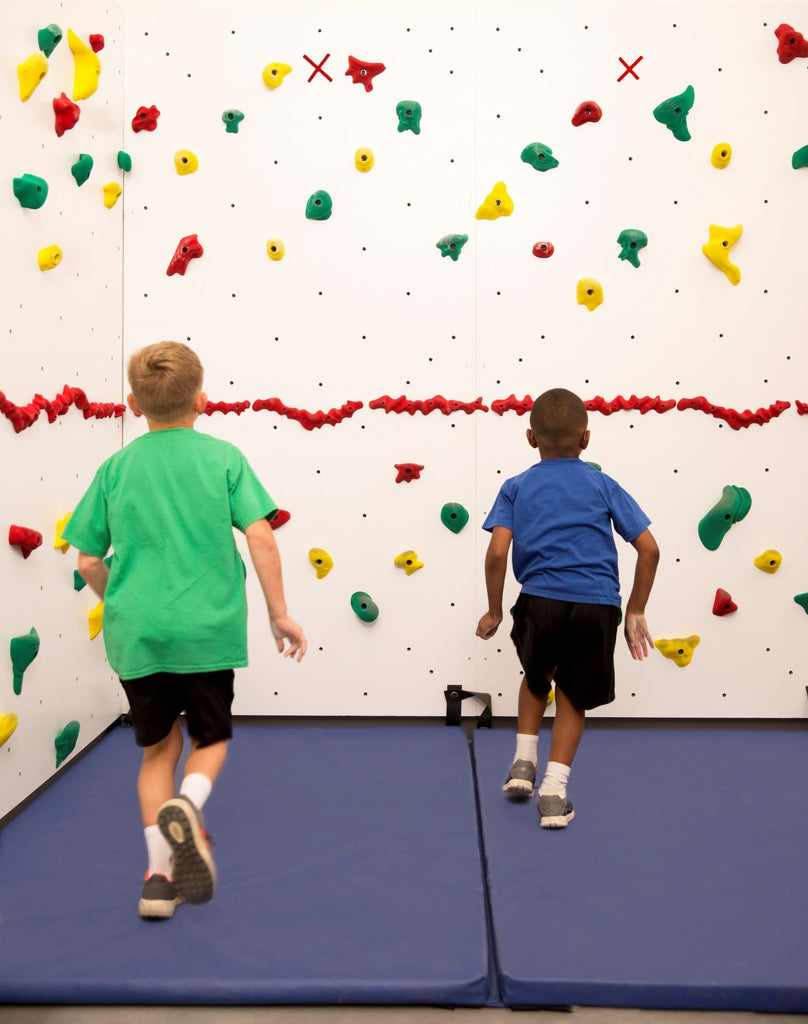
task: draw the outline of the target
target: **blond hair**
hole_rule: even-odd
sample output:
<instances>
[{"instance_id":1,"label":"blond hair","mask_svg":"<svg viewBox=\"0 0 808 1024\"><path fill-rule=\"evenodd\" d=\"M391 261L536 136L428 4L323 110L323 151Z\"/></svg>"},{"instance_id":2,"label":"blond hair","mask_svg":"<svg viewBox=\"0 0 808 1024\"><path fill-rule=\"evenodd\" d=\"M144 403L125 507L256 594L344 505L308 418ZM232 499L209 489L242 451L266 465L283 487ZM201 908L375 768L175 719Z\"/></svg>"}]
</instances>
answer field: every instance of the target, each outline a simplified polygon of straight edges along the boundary
<instances>
[{"instance_id":1,"label":"blond hair","mask_svg":"<svg viewBox=\"0 0 808 1024\"><path fill-rule=\"evenodd\" d=\"M143 414L156 421L165 422L181 417L192 411L197 394L201 391L203 380L203 368L197 354L185 344L171 341L163 341L145 347L133 353L128 362L127 374L133 397Z\"/></svg>"},{"instance_id":2,"label":"blond hair","mask_svg":"<svg viewBox=\"0 0 808 1024\"><path fill-rule=\"evenodd\" d=\"M540 446L550 449L566 449L576 447L587 428L588 417L585 405L577 395L565 389L557 388L545 392L536 399L532 408L530 422L534 438Z\"/></svg>"}]
</instances>

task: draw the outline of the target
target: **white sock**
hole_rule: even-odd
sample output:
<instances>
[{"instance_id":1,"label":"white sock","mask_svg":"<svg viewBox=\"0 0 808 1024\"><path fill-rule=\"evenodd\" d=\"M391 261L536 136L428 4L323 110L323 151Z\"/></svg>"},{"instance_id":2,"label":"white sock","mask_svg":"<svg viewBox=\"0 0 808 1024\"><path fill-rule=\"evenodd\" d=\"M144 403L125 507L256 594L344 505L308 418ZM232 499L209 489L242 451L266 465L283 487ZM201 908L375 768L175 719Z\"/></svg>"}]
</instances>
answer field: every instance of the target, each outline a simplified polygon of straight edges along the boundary
<instances>
[{"instance_id":1,"label":"white sock","mask_svg":"<svg viewBox=\"0 0 808 1024\"><path fill-rule=\"evenodd\" d=\"M197 809L201 810L210 795L212 788L212 783L208 777L201 773L196 772L185 776L182 782L180 790L180 795L187 797L195 805Z\"/></svg>"},{"instance_id":2,"label":"white sock","mask_svg":"<svg viewBox=\"0 0 808 1024\"><path fill-rule=\"evenodd\" d=\"M570 774L570 767L561 763L548 760L544 777L538 792L539 796L554 795L566 798L566 789Z\"/></svg>"},{"instance_id":3,"label":"white sock","mask_svg":"<svg viewBox=\"0 0 808 1024\"><path fill-rule=\"evenodd\" d=\"M159 826L155 824L144 829L149 865L149 875L156 874L162 875L169 879L171 878L171 861L172 851L170 845L161 832Z\"/></svg>"},{"instance_id":4,"label":"white sock","mask_svg":"<svg viewBox=\"0 0 808 1024\"><path fill-rule=\"evenodd\" d=\"M516 749L514 757L514 761L519 760L526 760L530 762L535 766L537 763L538 739L538 735L524 734L518 733L516 737Z\"/></svg>"}]
</instances>

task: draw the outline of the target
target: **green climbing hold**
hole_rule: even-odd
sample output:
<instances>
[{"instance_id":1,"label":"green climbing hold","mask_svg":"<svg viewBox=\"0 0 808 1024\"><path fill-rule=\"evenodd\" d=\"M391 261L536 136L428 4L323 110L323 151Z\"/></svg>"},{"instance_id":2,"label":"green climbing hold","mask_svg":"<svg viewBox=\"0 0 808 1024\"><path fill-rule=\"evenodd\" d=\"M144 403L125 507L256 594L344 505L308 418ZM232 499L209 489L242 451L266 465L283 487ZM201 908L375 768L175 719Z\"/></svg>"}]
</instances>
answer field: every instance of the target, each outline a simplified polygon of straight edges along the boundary
<instances>
[{"instance_id":1,"label":"green climbing hold","mask_svg":"<svg viewBox=\"0 0 808 1024\"><path fill-rule=\"evenodd\" d=\"M617 242L621 247L619 255L619 260L628 260L634 267L639 268L640 264L639 251L648 245L647 235L642 231L638 229L625 229L618 235Z\"/></svg>"},{"instance_id":2,"label":"green climbing hold","mask_svg":"<svg viewBox=\"0 0 808 1024\"><path fill-rule=\"evenodd\" d=\"M808 593L802 593L794 596L794 600L797 604L801 606L806 613L808 613Z\"/></svg>"},{"instance_id":3,"label":"green climbing hold","mask_svg":"<svg viewBox=\"0 0 808 1024\"><path fill-rule=\"evenodd\" d=\"M703 545L709 550L717 550L726 534L734 523L738 522L745 518L751 508L752 500L748 490L734 485L728 485L723 488L722 497L708 512L701 520L698 525L698 534Z\"/></svg>"},{"instance_id":4,"label":"green climbing hold","mask_svg":"<svg viewBox=\"0 0 808 1024\"><path fill-rule=\"evenodd\" d=\"M88 179L92 170L94 163L92 156L85 154L80 154L79 158L76 163L71 166L71 173L79 187L85 183Z\"/></svg>"},{"instance_id":5,"label":"green climbing hold","mask_svg":"<svg viewBox=\"0 0 808 1024\"><path fill-rule=\"evenodd\" d=\"M791 163L793 169L798 169L808 167L808 144L797 150L793 154Z\"/></svg>"},{"instance_id":6,"label":"green climbing hold","mask_svg":"<svg viewBox=\"0 0 808 1024\"><path fill-rule=\"evenodd\" d=\"M69 722L60 732L55 738L56 764L57 769L67 759L74 749L76 745L80 729L80 723L74 720Z\"/></svg>"},{"instance_id":7,"label":"green climbing hold","mask_svg":"<svg viewBox=\"0 0 808 1024\"><path fill-rule=\"evenodd\" d=\"M119 168L126 172L131 172L132 168L132 160L130 155L121 149L117 155L117 161Z\"/></svg>"},{"instance_id":8,"label":"green climbing hold","mask_svg":"<svg viewBox=\"0 0 808 1024\"><path fill-rule=\"evenodd\" d=\"M678 141L688 141L691 137L687 124L687 116L693 106L695 93L693 88L690 84L683 93L665 100L654 109L653 114L655 119L669 129Z\"/></svg>"},{"instance_id":9,"label":"green climbing hold","mask_svg":"<svg viewBox=\"0 0 808 1024\"><path fill-rule=\"evenodd\" d=\"M445 526L455 534L459 534L468 522L469 518L469 513L463 505L455 502L445 503L440 512L441 520Z\"/></svg>"},{"instance_id":10,"label":"green climbing hold","mask_svg":"<svg viewBox=\"0 0 808 1024\"><path fill-rule=\"evenodd\" d=\"M55 24L51 24L38 31L38 43L39 49L43 52L46 57L50 57L52 53L61 40L63 34L61 28Z\"/></svg>"},{"instance_id":11,"label":"green climbing hold","mask_svg":"<svg viewBox=\"0 0 808 1024\"><path fill-rule=\"evenodd\" d=\"M307 202L305 215L307 219L321 221L325 221L331 217L333 203L330 194L326 191L322 190L318 190L311 195Z\"/></svg>"},{"instance_id":12,"label":"green climbing hold","mask_svg":"<svg viewBox=\"0 0 808 1024\"><path fill-rule=\"evenodd\" d=\"M585 463L590 466L596 470L602 472L602 466L596 462L592 461L589 461Z\"/></svg>"},{"instance_id":13,"label":"green climbing hold","mask_svg":"<svg viewBox=\"0 0 808 1024\"><path fill-rule=\"evenodd\" d=\"M350 601L352 609L355 613L362 621L370 623L377 619L379 612L378 607L367 593L363 592L355 592L351 597Z\"/></svg>"},{"instance_id":14,"label":"green climbing hold","mask_svg":"<svg viewBox=\"0 0 808 1024\"><path fill-rule=\"evenodd\" d=\"M88 584L80 574L77 569L73 569L73 585L74 591L79 592L83 590ZM110 567L113 559L113 555L109 555L104 560L108 568ZM246 575L246 566L245 568L245 577Z\"/></svg>"},{"instance_id":15,"label":"green climbing hold","mask_svg":"<svg viewBox=\"0 0 808 1024\"><path fill-rule=\"evenodd\" d=\"M539 142L535 142L525 147L521 154L521 161L529 164L536 169L543 172L557 167L559 162L552 154L551 148Z\"/></svg>"},{"instance_id":16,"label":"green climbing hold","mask_svg":"<svg viewBox=\"0 0 808 1024\"><path fill-rule=\"evenodd\" d=\"M10 642L10 651L13 673L13 688L16 695L21 694L24 672L38 654L40 646L40 638L35 628L32 627L28 634L23 635L12 638Z\"/></svg>"},{"instance_id":17,"label":"green climbing hold","mask_svg":"<svg viewBox=\"0 0 808 1024\"><path fill-rule=\"evenodd\" d=\"M456 262L461 252L469 237L467 234L449 234L441 238L435 245L441 250L441 257L449 256L452 261Z\"/></svg>"},{"instance_id":18,"label":"green climbing hold","mask_svg":"<svg viewBox=\"0 0 808 1024\"><path fill-rule=\"evenodd\" d=\"M37 176L24 173L21 177L13 179L13 192L22 207L32 209L38 209L44 204L48 194L48 186L45 180Z\"/></svg>"},{"instance_id":19,"label":"green climbing hold","mask_svg":"<svg viewBox=\"0 0 808 1024\"><path fill-rule=\"evenodd\" d=\"M416 101L400 101L396 107L396 113L398 117L398 132L410 131L417 135L420 134L420 125L422 114L421 104Z\"/></svg>"},{"instance_id":20,"label":"green climbing hold","mask_svg":"<svg viewBox=\"0 0 808 1024\"><path fill-rule=\"evenodd\" d=\"M223 111L222 120L225 124L227 133L238 133L240 123L244 120L244 113L236 109L231 109Z\"/></svg>"}]
</instances>

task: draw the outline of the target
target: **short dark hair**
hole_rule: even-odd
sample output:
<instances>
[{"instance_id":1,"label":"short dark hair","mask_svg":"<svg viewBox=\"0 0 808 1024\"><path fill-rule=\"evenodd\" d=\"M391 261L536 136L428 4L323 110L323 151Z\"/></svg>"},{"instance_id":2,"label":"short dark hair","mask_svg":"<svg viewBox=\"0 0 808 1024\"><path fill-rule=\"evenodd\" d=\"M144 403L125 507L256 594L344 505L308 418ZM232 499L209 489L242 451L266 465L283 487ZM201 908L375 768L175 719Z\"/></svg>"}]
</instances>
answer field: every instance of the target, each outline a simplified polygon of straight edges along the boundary
<instances>
[{"instance_id":1,"label":"short dark hair","mask_svg":"<svg viewBox=\"0 0 808 1024\"><path fill-rule=\"evenodd\" d=\"M545 392L536 399L531 410L530 423L534 438L539 445L554 448L571 447L577 445L587 428L588 416L586 408L582 400L572 392L562 388L555 388Z\"/></svg>"}]
</instances>

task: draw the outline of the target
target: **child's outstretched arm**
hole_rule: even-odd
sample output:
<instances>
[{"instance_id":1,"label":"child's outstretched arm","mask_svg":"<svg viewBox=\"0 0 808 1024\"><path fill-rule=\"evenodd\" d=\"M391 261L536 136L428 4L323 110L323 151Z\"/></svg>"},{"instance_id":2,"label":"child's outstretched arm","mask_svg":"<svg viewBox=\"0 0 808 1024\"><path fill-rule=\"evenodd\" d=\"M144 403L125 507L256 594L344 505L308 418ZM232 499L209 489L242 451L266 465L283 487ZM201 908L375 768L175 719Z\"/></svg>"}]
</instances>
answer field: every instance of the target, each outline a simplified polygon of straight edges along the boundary
<instances>
[{"instance_id":1,"label":"child's outstretched arm","mask_svg":"<svg viewBox=\"0 0 808 1024\"><path fill-rule=\"evenodd\" d=\"M263 518L249 525L244 531L253 564L259 579L266 602L272 631L278 651L286 657L295 656L298 663L306 653L307 641L301 627L288 616L283 587L280 555L273 532L267 520ZM289 647L284 650L284 641L288 641Z\"/></svg>"},{"instance_id":2,"label":"child's outstretched arm","mask_svg":"<svg viewBox=\"0 0 808 1024\"><path fill-rule=\"evenodd\" d=\"M633 586L627 605L624 626L625 637L633 659L640 660L647 656L653 647L653 641L645 619L645 608L654 580L659 559L659 548L650 530L646 529L632 543L637 553L637 560Z\"/></svg>"},{"instance_id":3,"label":"child's outstretched arm","mask_svg":"<svg viewBox=\"0 0 808 1024\"><path fill-rule=\"evenodd\" d=\"M512 531L505 527L497 526L493 529L485 560L485 573L488 602L488 610L479 620L476 635L484 639L489 639L494 636L503 617L502 603L504 584L507 569L509 548L512 540Z\"/></svg>"},{"instance_id":4,"label":"child's outstretched arm","mask_svg":"<svg viewBox=\"0 0 808 1024\"><path fill-rule=\"evenodd\" d=\"M79 551L78 560L78 571L80 575L102 601L103 600L109 574L109 569L104 559L87 554Z\"/></svg>"}]
</instances>

